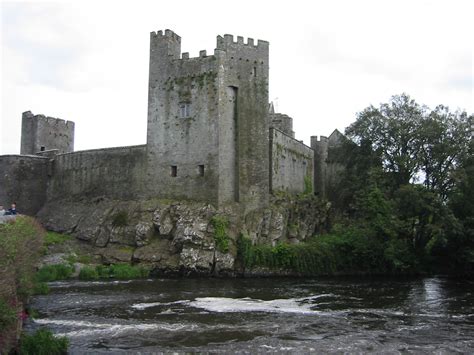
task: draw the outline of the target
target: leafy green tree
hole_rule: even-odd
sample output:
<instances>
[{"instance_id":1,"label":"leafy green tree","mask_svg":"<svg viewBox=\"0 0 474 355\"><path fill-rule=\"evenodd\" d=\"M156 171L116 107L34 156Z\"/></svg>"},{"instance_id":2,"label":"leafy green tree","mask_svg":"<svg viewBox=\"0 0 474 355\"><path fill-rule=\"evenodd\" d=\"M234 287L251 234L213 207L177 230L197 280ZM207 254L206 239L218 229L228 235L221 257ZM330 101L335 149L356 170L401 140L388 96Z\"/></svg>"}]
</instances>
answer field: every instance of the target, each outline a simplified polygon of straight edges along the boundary
<instances>
[{"instance_id":1,"label":"leafy green tree","mask_svg":"<svg viewBox=\"0 0 474 355\"><path fill-rule=\"evenodd\" d=\"M372 150L379 153L381 157L384 169L392 175L397 186L408 184L411 180L415 179L418 172L421 167L419 156L420 152L419 135L419 129L427 108L418 104L406 94L391 97L390 103L381 104L379 108L370 106L358 114L357 120L346 129L346 135L356 143L368 142L371 146Z\"/></svg>"},{"instance_id":2,"label":"leafy green tree","mask_svg":"<svg viewBox=\"0 0 474 355\"><path fill-rule=\"evenodd\" d=\"M470 121L472 121L472 116L469 118L466 112L450 112L448 107L440 105L430 112L428 116L422 119L418 134L419 150L418 157L420 164L420 168L424 174L424 184L429 190L437 193L443 200L447 199L454 186L456 178L456 170L460 165L462 160L466 158L468 154L471 135Z\"/></svg>"}]
</instances>

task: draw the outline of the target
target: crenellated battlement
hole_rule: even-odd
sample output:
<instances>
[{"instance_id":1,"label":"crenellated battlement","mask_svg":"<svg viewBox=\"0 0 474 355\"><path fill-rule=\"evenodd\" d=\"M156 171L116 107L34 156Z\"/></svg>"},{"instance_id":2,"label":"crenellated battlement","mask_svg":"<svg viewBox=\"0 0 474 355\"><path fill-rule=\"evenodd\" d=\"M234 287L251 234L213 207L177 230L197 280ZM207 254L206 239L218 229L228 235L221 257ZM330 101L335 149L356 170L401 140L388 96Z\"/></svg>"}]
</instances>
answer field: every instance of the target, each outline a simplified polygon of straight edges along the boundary
<instances>
[{"instance_id":1,"label":"crenellated battlement","mask_svg":"<svg viewBox=\"0 0 474 355\"><path fill-rule=\"evenodd\" d=\"M168 29L167 28L164 32L161 30L154 32L156 31L152 31L150 34L152 39L172 39L180 42L181 41L181 37L174 32Z\"/></svg>"},{"instance_id":2,"label":"crenellated battlement","mask_svg":"<svg viewBox=\"0 0 474 355\"><path fill-rule=\"evenodd\" d=\"M254 44L254 38L248 38L246 43L243 36L237 36L237 41L234 41L234 36L230 34L226 34L223 36L217 36L217 49L226 50L227 47L231 46L235 47L236 46L264 49L268 49L269 45L269 41L259 40L257 41L257 45Z\"/></svg>"},{"instance_id":3,"label":"crenellated battlement","mask_svg":"<svg viewBox=\"0 0 474 355\"><path fill-rule=\"evenodd\" d=\"M31 111L27 111L22 114L22 117L25 119L36 120L40 120L50 125L54 124L59 126L62 125L66 127L74 127L75 123L73 121L69 121L58 118L42 115L44 114L40 114L34 115Z\"/></svg>"},{"instance_id":4,"label":"crenellated battlement","mask_svg":"<svg viewBox=\"0 0 474 355\"><path fill-rule=\"evenodd\" d=\"M311 136L311 143L312 147L314 142L314 144L323 143L327 143L328 141L328 137L326 136L321 135L318 139L318 136Z\"/></svg>"},{"instance_id":5,"label":"crenellated battlement","mask_svg":"<svg viewBox=\"0 0 474 355\"><path fill-rule=\"evenodd\" d=\"M31 111L27 111L22 114L22 127L21 150L21 154L35 154L56 149L60 153L69 152L73 151L75 125L73 121L69 121L40 114L34 115Z\"/></svg>"}]
</instances>

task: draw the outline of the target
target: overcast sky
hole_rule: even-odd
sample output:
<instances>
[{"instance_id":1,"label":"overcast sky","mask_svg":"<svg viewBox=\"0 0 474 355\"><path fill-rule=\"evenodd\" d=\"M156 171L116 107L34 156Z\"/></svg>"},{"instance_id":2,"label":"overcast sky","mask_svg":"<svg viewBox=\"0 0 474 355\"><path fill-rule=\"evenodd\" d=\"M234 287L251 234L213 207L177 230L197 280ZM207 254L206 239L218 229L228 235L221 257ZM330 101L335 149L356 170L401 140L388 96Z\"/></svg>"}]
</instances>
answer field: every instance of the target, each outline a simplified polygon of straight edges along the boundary
<instances>
[{"instance_id":1,"label":"overcast sky","mask_svg":"<svg viewBox=\"0 0 474 355\"><path fill-rule=\"evenodd\" d=\"M75 150L146 143L149 43L149 32L170 28L182 37L182 50L194 58L202 48L213 54L217 35L230 34L270 41L270 99L275 101L276 109L293 117L296 137L308 143L310 135L328 135L336 128L342 130L355 120L356 113L370 105L388 101L392 95L407 92L418 102L433 107L440 104L473 112L473 25L474 1L401 1L296 1L171 1L47 1L1 1L1 87L0 154L16 154L20 152L21 113L26 110L76 122Z\"/></svg>"}]
</instances>

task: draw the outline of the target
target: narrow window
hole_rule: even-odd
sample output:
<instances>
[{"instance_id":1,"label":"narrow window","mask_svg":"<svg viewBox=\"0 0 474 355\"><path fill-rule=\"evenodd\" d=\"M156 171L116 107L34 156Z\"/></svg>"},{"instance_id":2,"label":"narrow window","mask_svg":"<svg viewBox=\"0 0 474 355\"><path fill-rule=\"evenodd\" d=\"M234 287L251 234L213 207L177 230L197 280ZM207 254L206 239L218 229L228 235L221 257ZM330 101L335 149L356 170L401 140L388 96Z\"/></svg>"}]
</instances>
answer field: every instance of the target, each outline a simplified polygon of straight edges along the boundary
<instances>
[{"instance_id":1,"label":"narrow window","mask_svg":"<svg viewBox=\"0 0 474 355\"><path fill-rule=\"evenodd\" d=\"M45 147L43 146L41 146L40 149L40 151L45 151Z\"/></svg>"},{"instance_id":2,"label":"narrow window","mask_svg":"<svg viewBox=\"0 0 474 355\"><path fill-rule=\"evenodd\" d=\"M179 106L179 117L182 118L186 118L190 116L190 104L188 103L180 103Z\"/></svg>"},{"instance_id":3,"label":"narrow window","mask_svg":"<svg viewBox=\"0 0 474 355\"><path fill-rule=\"evenodd\" d=\"M198 169L199 176L204 176L204 172L205 170L204 165L200 165L199 164Z\"/></svg>"},{"instance_id":4,"label":"narrow window","mask_svg":"<svg viewBox=\"0 0 474 355\"><path fill-rule=\"evenodd\" d=\"M177 177L177 166L171 166L171 176L173 177Z\"/></svg>"},{"instance_id":5,"label":"narrow window","mask_svg":"<svg viewBox=\"0 0 474 355\"><path fill-rule=\"evenodd\" d=\"M257 75L257 68L255 67L253 67L252 74L255 78Z\"/></svg>"}]
</instances>

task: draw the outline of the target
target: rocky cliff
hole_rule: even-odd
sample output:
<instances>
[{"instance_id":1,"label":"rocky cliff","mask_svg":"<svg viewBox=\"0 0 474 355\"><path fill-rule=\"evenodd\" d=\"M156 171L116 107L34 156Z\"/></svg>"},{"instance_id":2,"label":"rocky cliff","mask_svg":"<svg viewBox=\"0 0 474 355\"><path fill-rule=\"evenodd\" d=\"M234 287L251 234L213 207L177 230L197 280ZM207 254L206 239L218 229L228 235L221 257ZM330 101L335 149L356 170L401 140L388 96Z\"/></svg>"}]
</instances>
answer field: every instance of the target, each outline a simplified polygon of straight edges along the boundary
<instances>
[{"instance_id":1,"label":"rocky cliff","mask_svg":"<svg viewBox=\"0 0 474 355\"><path fill-rule=\"evenodd\" d=\"M138 201L123 201L102 199L75 201L60 200L48 202L38 214L38 218L47 229L58 232L70 234L90 246L89 250L103 263L138 263L150 266L157 273L203 274L214 275L232 275L241 272L237 257L237 240L241 234L250 238L254 244L298 243L324 229L327 224L329 205L313 196L295 197L282 196L274 197L269 207L246 214L241 213L238 205L226 207L218 210L209 204L187 201L152 200Z\"/></svg>"}]
</instances>

